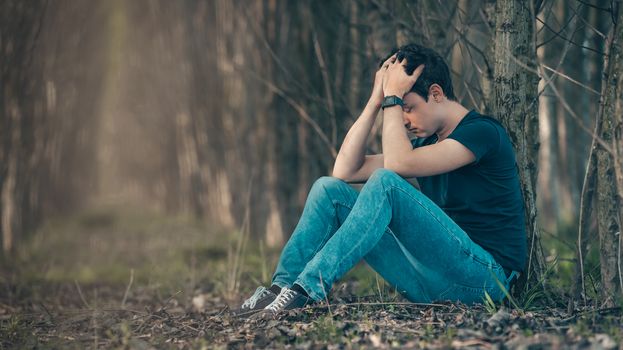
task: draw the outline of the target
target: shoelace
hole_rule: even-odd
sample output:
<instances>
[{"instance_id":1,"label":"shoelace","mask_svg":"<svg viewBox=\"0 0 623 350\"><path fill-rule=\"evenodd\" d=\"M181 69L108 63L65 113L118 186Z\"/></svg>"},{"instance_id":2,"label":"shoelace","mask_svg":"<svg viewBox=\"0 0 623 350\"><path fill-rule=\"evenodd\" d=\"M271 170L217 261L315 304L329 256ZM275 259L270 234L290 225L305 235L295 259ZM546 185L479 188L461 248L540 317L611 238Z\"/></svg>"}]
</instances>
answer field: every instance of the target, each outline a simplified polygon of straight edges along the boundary
<instances>
[{"instance_id":1,"label":"shoelace","mask_svg":"<svg viewBox=\"0 0 623 350\"><path fill-rule=\"evenodd\" d=\"M276 299L264 309L270 310L274 312L276 312L285 306L296 294L296 292L288 288L283 287Z\"/></svg>"},{"instance_id":2,"label":"shoelace","mask_svg":"<svg viewBox=\"0 0 623 350\"><path fill-rule=\"evenodd\" d=\"M256 289L256 290L252 296L246 300L244 302L241 307L242 308L244 309L246 307L250 308L254 308L258 300L268 293L268 289L262 286L261 286Z\"/></svg>"}]
</instances>

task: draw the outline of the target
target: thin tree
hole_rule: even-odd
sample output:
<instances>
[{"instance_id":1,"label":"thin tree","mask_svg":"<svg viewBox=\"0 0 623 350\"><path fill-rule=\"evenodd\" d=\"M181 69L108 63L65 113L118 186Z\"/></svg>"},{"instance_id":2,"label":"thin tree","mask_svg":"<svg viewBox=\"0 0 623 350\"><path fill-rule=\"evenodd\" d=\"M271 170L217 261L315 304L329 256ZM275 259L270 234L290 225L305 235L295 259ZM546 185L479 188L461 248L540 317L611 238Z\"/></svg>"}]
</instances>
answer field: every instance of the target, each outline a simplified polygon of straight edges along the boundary
<instances>
[{"instance_id":1,"label":"thin tree","mask_svg":"<svg viewBox=\"0 0 623 350\"><path fill-rule=\"evenodd\" d=\"M623 289L621 277L621 200L623 193L623 172L621 162L621 156L623 149L623 137L622 133L623 123L623 100L621 96L623 89L623 80L621 76L623 72L623 51L621 45L623 45L623 14L620 8L620 1L613 1L611 9L613 22L607 41L602 80L602 89L599 114L600 126L599 136L611 149L599 144L596 149L597 155L597 212L599 232L599 244L601 271L601 289L603 306L614 306L617 302Z\"/></svg>"}]
</instances>

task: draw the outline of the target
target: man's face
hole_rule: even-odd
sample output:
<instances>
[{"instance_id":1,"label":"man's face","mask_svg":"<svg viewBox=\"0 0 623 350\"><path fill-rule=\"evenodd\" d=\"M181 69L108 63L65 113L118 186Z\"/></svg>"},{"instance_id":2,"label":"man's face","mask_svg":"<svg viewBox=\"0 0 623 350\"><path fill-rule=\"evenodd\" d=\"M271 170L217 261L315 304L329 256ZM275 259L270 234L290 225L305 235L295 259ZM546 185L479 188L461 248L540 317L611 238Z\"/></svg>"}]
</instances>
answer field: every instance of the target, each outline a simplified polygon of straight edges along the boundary
<instances>
[{"instance_id":1,"label":"man's face","mask_svg":"<svg viewBox=\"0 0 623 350\"><path fill-rule=\"evenodd\" d=\"M429 95L428 103L418 94L414 92L408 92L403 98L404 105L403 108L403 120L406 128L417 137L427 137L436 132L439 127L439 124L437 116L437 105Z\"/></svg>"}]
</instances>

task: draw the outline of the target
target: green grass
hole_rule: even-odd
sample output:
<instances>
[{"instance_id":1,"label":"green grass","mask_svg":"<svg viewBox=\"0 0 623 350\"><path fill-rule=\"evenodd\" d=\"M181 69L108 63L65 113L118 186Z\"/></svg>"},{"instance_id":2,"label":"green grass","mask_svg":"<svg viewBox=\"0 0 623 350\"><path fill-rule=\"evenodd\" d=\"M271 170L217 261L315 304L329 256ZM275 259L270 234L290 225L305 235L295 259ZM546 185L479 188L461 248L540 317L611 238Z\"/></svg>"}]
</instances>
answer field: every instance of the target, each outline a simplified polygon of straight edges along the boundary
<instances>
[{"instance_id":1,"label":"green grass","mask_svg":"<svg viewBox=\"0 0 623 350\"><path fill-rule=\"evenodd\" d=\"M577 218L571 218L570 221L564 221L559 223L557 232L550 232L541 228L541 239L547 265L553 267L547 277L547 284L561 292L571 291L576 275L576 257L578 226ZM588 237L587 254L583 257L584 263L584 270L586 291L589 298L599 297L600 266L599 255L599 240L596 232L587 232Z\"/></svg>"},{"instance_id":2,"label":"green grass","mask_svg":"<svg viewBox=\"0 0 623 350\"><path fill-rule=\"evenodd\" d=\"M170 290L178 289L192 281L221 279L220 271L224 270L222 258L232 237L224 230L215 225L204 224L182 216L164 218L157 214L130 209L123 210L108 208L102 208L73 216L51 220L25 241L21 242L11 264L13 277L24 283L36 282L94 284L124 285L129 282L132 269L134 272L134 284Z\"/></svg>"},{"instance_id":3,"label":"green grass","mask_svg":"<svg viewBox=\"0 0 623 350\"><path fill-rule=\"evenodd\" d=\"M12 285L25 288L31 285L46 284L109 285L124 289L132 277L132 288L139 286L156 289L165 296L181 291L190 296L196 289L216 291L224 296L234 298L248 294L258 285L268 285L278 261L281 247L269 248L261 241L257 244L246 242L244 250L239 253L235 252L242 234L211 224L201 222L185 216L165 216L135 208L122 208L104 207L69 216L56 218L47 222L36 232L21 242L11 261L2 261L3 269L11 272L6 277ZM362 261L344 276L342 282L353 281L354 288L353 292L359 295L377 295L381 298L391 297L396 298L396 294L388 284ZM233 274L231 262L236 254L241 254L238 275ZM240 283L235 291L231 289L233 277Z\"/></svg>"},{"instance_id":4,"label":"green grass","mask_svg":"<svg viewBox=\"0 0 623 350\"><path fill-rule=\"evenodd\" d=\"M269 248L251 232L242 252L237 252L238 241L243 236L237 231L226 230L217 225L203 222L184 216L167 216L133 207L101 207L70 216L56 218L49 221L27 239L20 242L16 255L11 258L11 263L3 262L4 269L11 272L2 276L12 284L26 286L32 283L76 283L80 285L100 284L126 287L133 272L133 286L143 286L158 289L165 295L181 291L192 294L195 289L211 289L226 295L240 293L245 296L258 285L268 285L280 254L280 247ZM574 249L576 228L570 223L554 234L543 234L543 244L551 270L546 281L559 290L568 290L574 275ZM338 289L347 285L354 295L376 295L379 300L392 301L401 296L364 262L360 262L335 284ZM598 257L593 243L586 258L587 290L594 295L598 292L589 281L599 281ZM537 296L529 293L517 301L522 308L529 308ZM231 262L236 254L240 254L239 270L234 272Z\"/></svg>"},{"instance_id":5,"label":"green grass","mask_svg":"<svg viewBox=\"0 0 623 350\"><path fill-rule=\"evenodd\" d=\"M268 285L278 260L281 248L269 248L252 233L248 235L183 216L165 216L135 208L119 208L104 207L49 221L27 239L21 241L15 256L1 262L0 289L8 306L28 311L0 318L0 337L8 344L20 344L24 347L59 347L68 343L62 336L54 337L48 342L43 338L32 340L32 332L58 327L58 334L95 334L96 329L106 342L122 348L141 348L144 341L136 336L147 332L131 314L118 316L103 313L104 306L113 305L118 310L131 275L133 277L130 300L131 310L156 314L154 310L167 304L170 296L174 296L184 312L192 311L192 297L205 292L219 301L211 301L212 311L234 304L251 293L258 284ZM265 341L274 344L357 344L358 340L371 338L382 342L396 340L384 332L396 322L410 322L403 308L392 304L372 307L360 306L348 310L332 303L331 308L317 309L291 324L296 332L285 331L276 324L261 331L271 332ZM365 263L360 262L335 284L333 291L342 296L371 296L378 301L389 302L399 299L401 295ZM572 284L574 252L567 242L575 239L572 226L554 235L543 235L543 244L548 255L547 284L560 290ZM418 339L423 343L439 341L449 347L462 326L456 327L447 319L448 327L441 333L438 325L428 322L423 323L417 333L401 332L411 329L411 325L391 331L403 342ZM622 335L619 319L586 314L571 329L577 334L589 336L598 322L600 331L620 342ZM513 309L539 311L539 291L531 291L514 300ZM599 280L595 255L592 251L587 257L587 271L595 281ZM53 327L44 324L55 317L62 318L77 329L63 329L61 322ZM188 341L196 348L213 348L203 337ZM155 333L148 342L164 346L169 338ZM490 297L485 303L485 311L492 315L499 308ZM220 339L217 330L206 329L204 337L208 339ZM81 323L71 319L86 314L87 320L78 328ZM534 331L524 328L523 334L530 337ZM241 258L237 268L231 263L236 257ZM189 312L188 320L202 317ZM151 323L159 323L162 319L153 317ZM239 243L246 236L251 236L247 242ZM104 326L105 321L113 326Z\"/></svg>"}]
</instances>

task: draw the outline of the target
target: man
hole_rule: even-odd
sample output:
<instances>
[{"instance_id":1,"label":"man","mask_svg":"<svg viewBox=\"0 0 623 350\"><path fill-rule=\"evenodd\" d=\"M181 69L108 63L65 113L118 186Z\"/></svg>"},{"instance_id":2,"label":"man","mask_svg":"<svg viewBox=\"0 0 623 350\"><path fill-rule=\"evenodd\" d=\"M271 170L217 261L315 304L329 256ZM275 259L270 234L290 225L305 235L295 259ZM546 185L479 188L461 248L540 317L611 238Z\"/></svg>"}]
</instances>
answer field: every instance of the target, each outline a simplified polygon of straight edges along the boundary
<instances>
[{"instance_id":1,"label":"man","mask_svg":"<svg viewBox=\"0 0 623 350\"><path fill-rule=\"evenodd\" d=\"M464 107L456 99L447 65L436 52L415 43L400 48L382 63L376 74L371 96L361 115L347 133L335 162L332 175L319 178L311 188L300 220L283 250L270 287L258 287L235 314L246 315L261 311L273 313L300 307L325 299L333 283L362 259L410 301L457 300L470 304L484 301L486 292L493 300L501 301L509 287L519 273L524 271L526 248L523 202L513 148L506 131L497 120ZM365 155L365 144L381 107L383 120L382 141L383 154ZM358 193L348 182L366 181ZM420 191L405 179L415 177L419 181ZM409 132L417 137L410 141Z\"/></svg>"}]
</instances>

